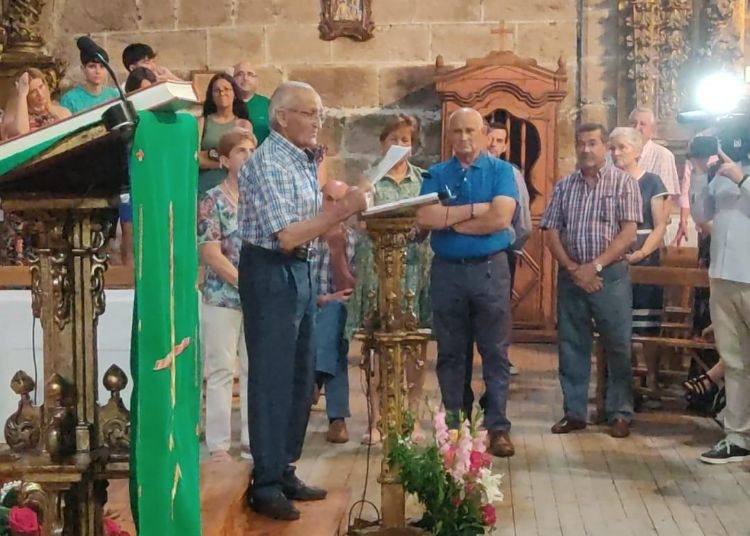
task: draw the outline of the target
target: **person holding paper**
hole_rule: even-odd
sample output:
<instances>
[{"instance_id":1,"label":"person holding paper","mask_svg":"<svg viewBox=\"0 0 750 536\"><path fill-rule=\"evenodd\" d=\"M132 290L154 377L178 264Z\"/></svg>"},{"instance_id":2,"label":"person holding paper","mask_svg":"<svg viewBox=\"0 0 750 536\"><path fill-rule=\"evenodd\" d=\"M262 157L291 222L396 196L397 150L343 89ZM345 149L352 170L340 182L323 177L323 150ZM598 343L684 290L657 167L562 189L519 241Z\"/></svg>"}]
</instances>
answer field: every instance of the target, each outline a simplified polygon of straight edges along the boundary
<instances>
[{"instance_id":1,"label":"person holding paper","mask_svg":"<svg viewBox=\"0 0 750 536\"><path fill-rule=\"evenodd\" d=\"M429 270L431 254L428 244L414 242L407 248L406 275L406 287L415 294L414 309L421 327L430 326ZM369 293L377 290L377 279L374 269L373 248L372 243L367 236L362 236L358 242L356 255L357 263L357 285L350 301L348 329L349 333L360 327L369 306ZM410 163L407 157L391 168L384 177L374 184L374 204L378 205L417 196L422 186L422 169ZM383 156L394 145L412 148L419 138L419 123L415 117L405 114L398 114L387 122L379 136ZM426 345L416 360L407 362L407 379L409 398L409 409L415 418L415 435L420 436L419 414L424 378ZM365 433L362 442L366 444L380 440L376 425L379 407L377 397L376 380L378 376L373 366L369 388L372 412L370 417L371 429Z\"/></svg>"},{"instance_id":2,"label":"person holding paper","mask_svg":"<svg viewBox=\"0 0 750 536\"><path fill-rule=\"evenodd\" d=\"M425 176L421 193L441 192L451 195L447 204L422 207L417 212L418 224L423 229L431 229L431 244L434 254L430 284L433 316L433 329L438 347L437 372L442 398L448 417L447 426L458 429L463 408L464 385L466 366L466 348L473 333L482 361L486 392L484 424L489 433L489 451L496 456L513 456L514 450L509 434L511 424L506 414L506 407L510 374L507 352L511 327L510 304L510 279L507 250L512 245L513 235L510 229L519 196L510 163L488 156L485 151L487 134L481 114L470 108L461 108L452 113L448 122L448 137L455 155L449 160L432 166Z\"/></svg>"},{"instance_id":3,"label":"person holding paper","mask_svg":"<svg viewBox=\"0 0 750 536\"><path fill-rule=\"evenodd\" d=\"M312 264L316 241L341 222L367 208L364 193L354 186L329 210L322 211L315 152L325 115L319 94L308 84L295 81L281 83L272 96L269 111L272 133L239 172L238 226L242 242L238 272L239 289L249 361L248 384L249 441L254 464L247 500L249 506L262 515L281 520L295 520L301 516L291 501L323 500L326 494L325 490L308 486L296 476L294 463L301 455L313 397L315 358L315 311L317 292Z\"/></svg>"}]
</instances>

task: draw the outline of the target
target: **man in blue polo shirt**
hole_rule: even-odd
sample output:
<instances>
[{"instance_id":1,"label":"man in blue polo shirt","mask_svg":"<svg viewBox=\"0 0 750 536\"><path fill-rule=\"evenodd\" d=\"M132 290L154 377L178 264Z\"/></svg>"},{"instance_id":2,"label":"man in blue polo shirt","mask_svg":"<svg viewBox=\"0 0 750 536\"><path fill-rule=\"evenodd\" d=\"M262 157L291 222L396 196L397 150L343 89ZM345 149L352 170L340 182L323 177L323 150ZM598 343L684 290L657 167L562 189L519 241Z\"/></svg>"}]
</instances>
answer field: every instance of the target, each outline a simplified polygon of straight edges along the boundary
<instances>
[{"instance_id":1,"label":"man in blue polo shirt","mask_svg":"<svg viewBox=\"0 0 750 536\"><path fill-rule=\"evenodd\" d=\"M496 456L508 457L514 455L514 448L509 436L510 422L505 415L510 372L507 352L511 326L510 307L510 277L506 250L510 247L514 236L510 230L518 196L511 164L485 155L486 133L482 116L472 108L461 108L449 117L448 134L455 157L429 168L422 186L422 194L436 192L451 193L448 203L420 208L417 216L420 227L431 230L431 245L435 254L432 266L431 287L434 332L438 346L437 372L443 403L449 416L448 426L456 428L463 405L464 378L467 364L465 354L468 341L473 332L482 360L487 400L483 424L489 432L489 451Z\"/></svg>"}]
</instances>

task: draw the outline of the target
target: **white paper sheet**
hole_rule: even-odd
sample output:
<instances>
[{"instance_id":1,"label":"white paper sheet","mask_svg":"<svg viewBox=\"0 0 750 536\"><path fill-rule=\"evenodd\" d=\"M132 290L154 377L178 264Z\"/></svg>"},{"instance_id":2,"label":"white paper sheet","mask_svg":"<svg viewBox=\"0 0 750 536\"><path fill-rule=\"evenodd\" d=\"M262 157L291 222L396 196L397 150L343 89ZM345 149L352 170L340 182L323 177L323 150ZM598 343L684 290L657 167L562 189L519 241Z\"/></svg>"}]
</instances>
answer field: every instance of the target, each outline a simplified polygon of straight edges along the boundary
<instances>
[{"instance_id":1,"label":"white paper sheet","mask_svg":"<svg viewBox=\"0 0 750 536\"><path fill-rule=\"evenodd\" d=\"M410 154L411 148L407 146L391 145L386 154L374 168L368 172L368 178L373 185L374 186L380 180L400 161Z\"/></svg>"}]
</instances>

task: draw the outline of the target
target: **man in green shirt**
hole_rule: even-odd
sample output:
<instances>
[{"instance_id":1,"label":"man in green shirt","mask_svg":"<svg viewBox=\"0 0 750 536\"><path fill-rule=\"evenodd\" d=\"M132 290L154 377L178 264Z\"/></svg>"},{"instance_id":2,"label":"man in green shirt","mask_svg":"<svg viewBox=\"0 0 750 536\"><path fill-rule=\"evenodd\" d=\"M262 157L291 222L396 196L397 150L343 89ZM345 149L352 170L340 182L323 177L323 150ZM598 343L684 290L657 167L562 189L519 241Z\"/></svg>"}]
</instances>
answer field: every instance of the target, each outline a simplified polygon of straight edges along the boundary
<instances>
[{"instance_id":1,"label":"man in green shirt","mask_svg":"<svg viewBox=\"0 0 750 536\"><path fill-rule=\"evenodd\" d=\"M266 97L257 93L259 82L259 78L251 62L243 61L236 64L233 69L233 78L241 91L240 96L247 106L250 120L253 126L253 130L259 144L263 142L270 132L269 126L268 111L270 100Z\"/></svg>"},{"instance_id":2,"label":"man in green shirt","mask_svg":"<svg viewBox=\"0 0 750 536\"><path fill-rule=\"evenodd\" d=\"M60 101L61 106L65 107L73 114L92 108L101 104L119 98L116 88L106 85L108 74L98 57L88 51L81 51L81 68L84 78L83 82L77 85L63 95ZM102 51L105 60L109 61L106 51Z\"/></svg>"}]
</instances>

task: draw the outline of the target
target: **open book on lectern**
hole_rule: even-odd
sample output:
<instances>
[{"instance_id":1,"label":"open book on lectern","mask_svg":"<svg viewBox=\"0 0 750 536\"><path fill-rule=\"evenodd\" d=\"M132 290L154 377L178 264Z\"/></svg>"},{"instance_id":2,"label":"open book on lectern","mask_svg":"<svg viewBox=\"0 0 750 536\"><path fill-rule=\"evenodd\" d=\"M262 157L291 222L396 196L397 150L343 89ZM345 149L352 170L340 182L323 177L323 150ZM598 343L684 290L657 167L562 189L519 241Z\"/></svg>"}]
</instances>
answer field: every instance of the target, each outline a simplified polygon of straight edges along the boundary
<instances>
[{"instance_id":1,"label":"open book on lectern","mask_svg":"<svg viewBox=\"0 0 750 536\"><path fill-rule=\"evenodd\" d=\"M120 99L114 99L96 107L89 109L50 125L10 140L0 144L0 161L26 149L64 137L77 131L94 125L102 121L102 114ZM200 103L190 82L166 81L138 90L127 95L137 111L148 110L171 110L175 111L187 108Z\"/></svg>"},{"instance_id":2,"label":"open book on lectern","mask_svg":"<svg viewBox=\"0 0 750 536\"><path fill-rule=\"evenodd\" d=\"M406 215L413 212L418 208L428 205L439 203L439 198L437 193L431 193L412 197L406 198L391 202L373 206L364 211L362 215L365 218L369 217L380 216L380 217Z\"/></svg>"}]
</instances>

